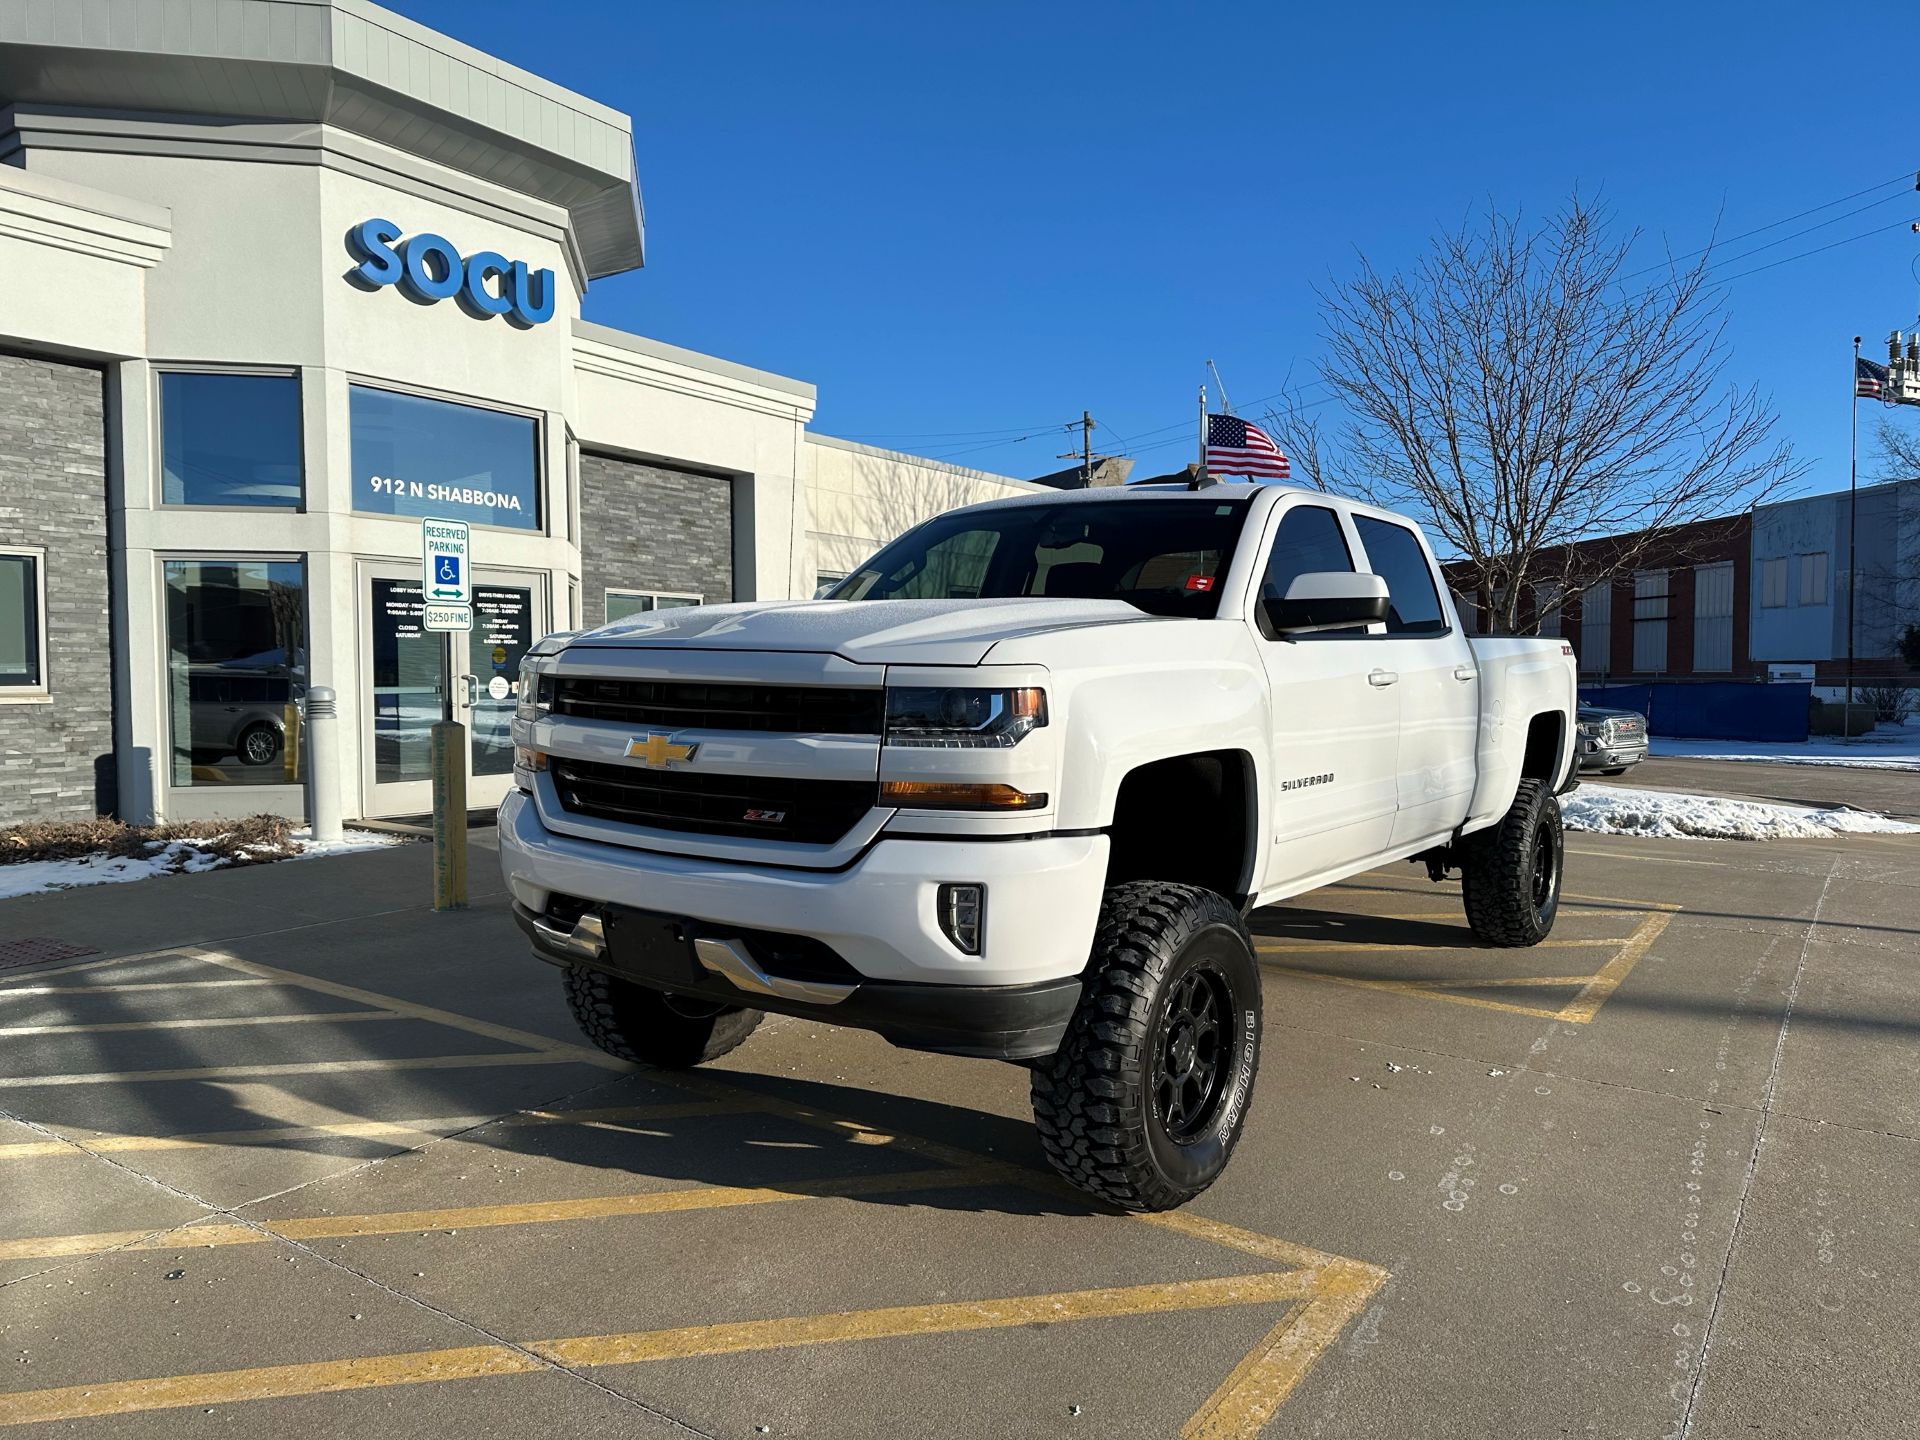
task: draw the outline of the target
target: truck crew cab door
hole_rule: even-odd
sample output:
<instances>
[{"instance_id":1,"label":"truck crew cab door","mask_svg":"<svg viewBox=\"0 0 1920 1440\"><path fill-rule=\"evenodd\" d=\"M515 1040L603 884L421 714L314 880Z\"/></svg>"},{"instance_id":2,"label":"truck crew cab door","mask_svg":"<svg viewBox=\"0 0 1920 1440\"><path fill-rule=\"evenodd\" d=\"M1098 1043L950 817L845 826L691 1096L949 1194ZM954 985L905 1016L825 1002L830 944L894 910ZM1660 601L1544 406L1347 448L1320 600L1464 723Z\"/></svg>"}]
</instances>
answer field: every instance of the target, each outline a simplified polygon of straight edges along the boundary
<instances>
[{"instance_id":1,"label":"truck crew cab door","mask_svg":"<svg viewBox=\"0 0 1920 1440\"><path fill-rule=\"evenodd\" d=\"M1354 510L1350 517L1364 551L1364 566L1387 581L1391 606L1384 632L1370 641L1378 664L1398 676L1395 685L1400 697L1397 813L1390 842L1396 848L1428 840L1443 841L1466 818L1475 781L1480 685L1473 651L1443 602L1432 559L1416 530L1403 522Z\"/></svg>"},{"instance_id":2,"label":"truck crew cab door","mask_svg":"<svg viewBox=\"0 0 1920 1440\"><path fill-rule=\"evenodd\" d=\"M1251 616L1270 689L1270 759L1266 810L1267 854L1261 889L1299 890L1388 848L1397 800L1397 750L1401 705L1398 687L1381 679L1385 659L1364 628L1289 636L1269 635L1258 601L1266 597L1283 597L1295 576L1315 572L1359 570L1350 536L1335 508L1304 499L1287 505L1279 518Z\"/></svg>"}]
</instances>

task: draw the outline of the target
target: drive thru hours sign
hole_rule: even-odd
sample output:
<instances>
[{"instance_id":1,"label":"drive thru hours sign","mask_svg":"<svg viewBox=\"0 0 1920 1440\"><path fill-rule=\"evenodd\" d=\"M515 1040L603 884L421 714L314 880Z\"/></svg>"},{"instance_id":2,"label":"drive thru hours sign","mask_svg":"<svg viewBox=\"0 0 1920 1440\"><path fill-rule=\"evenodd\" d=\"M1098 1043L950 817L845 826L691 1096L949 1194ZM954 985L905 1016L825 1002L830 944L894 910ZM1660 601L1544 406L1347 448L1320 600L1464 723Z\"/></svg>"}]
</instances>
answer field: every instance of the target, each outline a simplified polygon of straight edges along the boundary
<instances>
[{"instance_id":1,"label":"drive thru hours sign","mask_svg":"<svg viewBox=\"0 0 1920 1440\"><path fill-rule=\"evenodd\" d=\"M462 631L472 629L470 548L469 527L465 522L426 518L421 521L424 628L429 631Z\"/></svg>"}]
</instances>

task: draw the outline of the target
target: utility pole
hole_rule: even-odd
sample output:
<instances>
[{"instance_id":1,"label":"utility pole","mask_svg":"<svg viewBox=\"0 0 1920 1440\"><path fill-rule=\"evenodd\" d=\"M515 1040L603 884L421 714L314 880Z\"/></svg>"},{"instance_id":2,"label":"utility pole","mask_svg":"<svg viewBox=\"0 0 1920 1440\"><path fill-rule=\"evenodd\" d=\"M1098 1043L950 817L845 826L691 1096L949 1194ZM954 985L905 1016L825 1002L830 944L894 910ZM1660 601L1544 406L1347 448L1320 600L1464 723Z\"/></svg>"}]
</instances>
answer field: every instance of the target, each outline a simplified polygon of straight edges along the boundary
<instances>
[{"instance_id":1,"label":"utility pole","mask_svg":"<svg viewBox=\"0 0 1920 1440\"><path fill-rule=\"evenodd\" d=\"M1082 446L1078 452L1063 452L1055 458L1079 458L1081 462L1081 476L1082 488L1091 488L1093 476L1093 456L1091 446L1091 434L1096 422L1092 421L1090 413L1083 409L1083 417L1078 426L1082 431ZM1076 428L1070 424L1067 429Z\"/></svg>"}]
</instances>

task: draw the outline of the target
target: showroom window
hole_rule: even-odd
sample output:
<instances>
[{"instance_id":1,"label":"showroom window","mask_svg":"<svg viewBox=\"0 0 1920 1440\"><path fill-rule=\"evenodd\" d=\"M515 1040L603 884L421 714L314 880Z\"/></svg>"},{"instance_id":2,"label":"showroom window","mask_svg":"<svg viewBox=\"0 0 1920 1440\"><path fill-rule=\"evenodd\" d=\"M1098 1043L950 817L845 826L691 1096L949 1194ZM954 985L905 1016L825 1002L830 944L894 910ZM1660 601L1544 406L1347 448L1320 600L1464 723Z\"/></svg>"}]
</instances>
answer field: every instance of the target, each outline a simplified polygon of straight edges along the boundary
<instances>
[{"instance_id":1,"label":"showroom window","mask_svg":"<svg viewBox=\"0 0 1920 1440\"><path fill-rule=\"evenodd\" d=\"M47 692L45 653L44 552L37 549L0 549L0 701L43 697Z\"/></svg>"},{"instance_id":2,"label":"showroom window","mask_svg":"<svg viewBox=\"0 0 1920 1440\"><path fill-rule=\"evenodd\" d=\"M699 595L616 589L608 589L606 593L606 619L609 623L652 611L702 605L703 597Z\"/></svg>"},{"instance_id":3,"label":"showroom window","mask_svg":"<svg viewBox=\"0 0 1920 1440\"><path fill-rule=\"evenodd\" d=\"M263 508L298 508L302 503L302 442L300 381L294 375L187 371L170 371L159 374L163 505Z\"/></svg>"},{"instance_id":4,"label":"showroom window","mask_svg":"<svg viewBox=\"0 0 1920 1440\"><path fill-rule=\"evenodd\" d=\"M300 733L307 672L304 566L297 560L235 559L174 559L165 562L168 686L171 739L171 784L178 786L294 784L302 779Z\"/></svg>"},{"instance_id":5,"label":"showroom window","mask_svg":"<svg viewBox=\"0 0 1920 1440\"><path fill-rule=\"evenodd\" d=\"M522 530L542 528L538 488L538 423L531 417L356 384L350 388L351 467L354 511L392 516L440 518Z\"/></svg>"}]
</instances>

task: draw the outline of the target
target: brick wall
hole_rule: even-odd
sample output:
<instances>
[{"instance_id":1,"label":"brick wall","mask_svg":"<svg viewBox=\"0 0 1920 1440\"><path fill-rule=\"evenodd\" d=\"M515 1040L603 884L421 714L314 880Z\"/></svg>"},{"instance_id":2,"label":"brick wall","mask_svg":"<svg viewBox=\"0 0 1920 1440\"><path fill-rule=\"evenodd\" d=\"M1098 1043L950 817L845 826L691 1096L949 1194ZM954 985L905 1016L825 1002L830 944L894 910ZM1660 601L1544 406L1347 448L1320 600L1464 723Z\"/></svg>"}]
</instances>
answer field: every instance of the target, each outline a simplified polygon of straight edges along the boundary
<instances>
[{"instance_id":1,"label":"brick wall","mask_svg":"<svg viewBox=\"0 0 1920 1440\"><path fill-rule=\"evenodd\" d=\"M97 370L39 359L0 354L0 542L44 548L48 678L52 703L0 703L0 825L31 819L89 818L112 806L112 689L103 375Z\"/></svg>"},{"instance_id":2,"label":"brick wall","mask_svg":"<svg viewBox=\"0 0 1920 1440\"><path fill-rule=\"evenodd\" d=\"M733 539L732 484L727 479L674 470L585 451L579 458L583 621L589 627L605 621L605 591L610 588L700 595L706 604L723 603L733 598Z\"/></svg>"}]
</instances>

